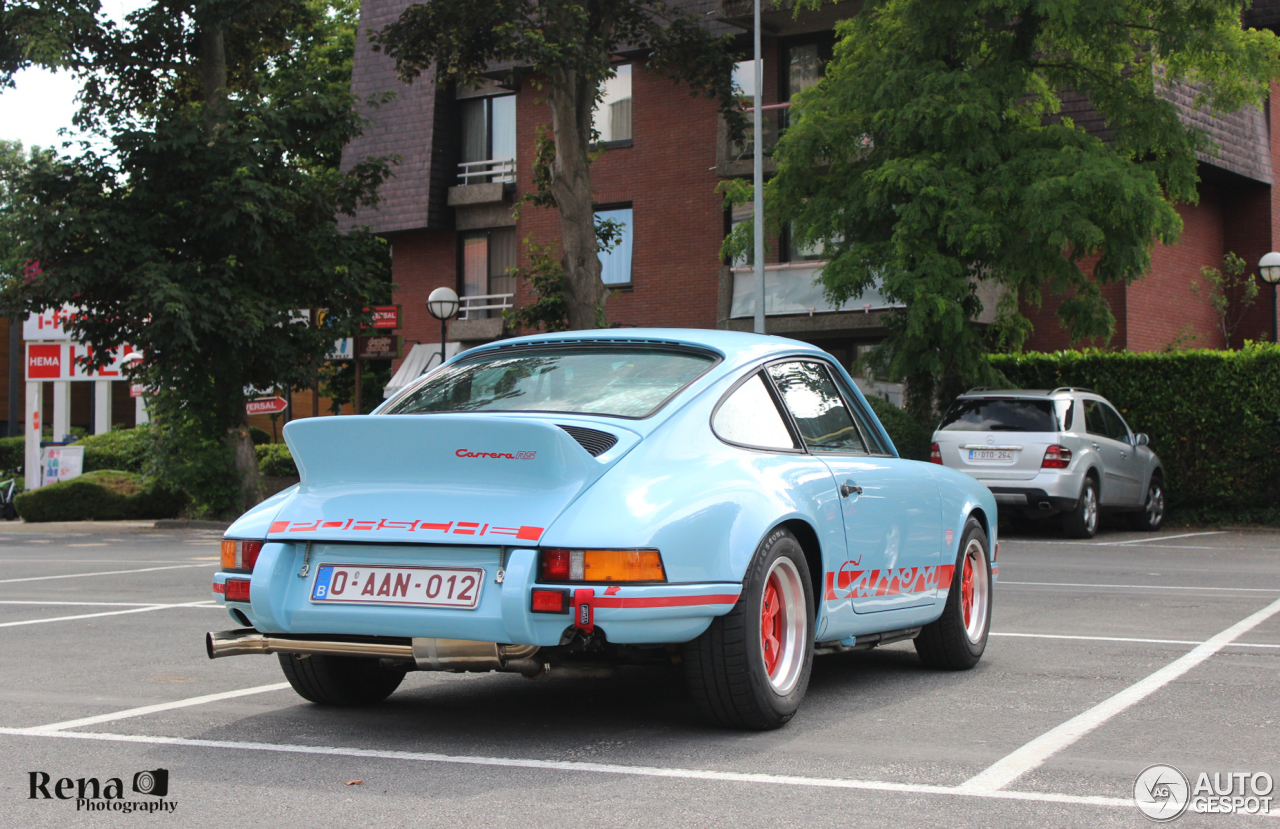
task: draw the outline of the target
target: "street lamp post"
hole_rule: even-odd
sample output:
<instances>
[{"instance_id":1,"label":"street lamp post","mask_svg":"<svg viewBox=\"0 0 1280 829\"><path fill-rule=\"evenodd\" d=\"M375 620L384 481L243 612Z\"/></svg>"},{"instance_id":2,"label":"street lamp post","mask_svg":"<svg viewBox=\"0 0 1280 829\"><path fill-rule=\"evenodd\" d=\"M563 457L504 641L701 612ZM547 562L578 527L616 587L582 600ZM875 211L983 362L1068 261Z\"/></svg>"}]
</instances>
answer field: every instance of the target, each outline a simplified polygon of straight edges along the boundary
<instances>
[{"instance_id":1,"label":"street lamp post","mask_svg":"<svg viewBox=\"0 0 1280 829\"><path fill-rule=\"evenodd\" d=\"M1262 279L1274 288L1280 281L1280 253L1272 251L1264 255L1259 263L1259 272ZM1280 306L1277 301L1274 289L1272 301L1274 311L1273 324L1273 339L1280 344Z\"/></svg>"},{"instance_id":2,"label":"street lamp post","mask_svg":"<svg viewBox=\"0 0 1280 829\"><path fill-rule=\"evenodd\" d=\"M440 287L431 292L426 303L429 313L441 321L441 342L440 347L441 365L445 360L446 322L457 314L460 303L459 297L455 291L446 287Z\"/></svg>"}]
</instances>

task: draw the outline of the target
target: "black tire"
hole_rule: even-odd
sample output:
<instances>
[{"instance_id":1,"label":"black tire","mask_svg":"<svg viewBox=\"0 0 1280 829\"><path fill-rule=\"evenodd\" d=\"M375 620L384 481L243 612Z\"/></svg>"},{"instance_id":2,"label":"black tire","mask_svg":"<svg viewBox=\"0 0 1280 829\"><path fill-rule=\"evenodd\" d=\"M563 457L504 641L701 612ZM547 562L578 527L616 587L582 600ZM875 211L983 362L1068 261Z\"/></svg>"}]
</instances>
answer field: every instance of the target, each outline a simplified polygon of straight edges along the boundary
<instances>
[{"instance_id":1,"label":"black tire","mask_svg":"<svg viewBox=\"0 0 1280 829\"><path fill-rule=\"evenodd\" d=\"M683 647L682 660L689 689L700 712L711 722L727 728L766 730L781 727L794 716L806 692L812 667L815 606L808 566L800 544L788 530L778 528L761 543L748 568L739 600L728 614L715 618L706 632ZM775 599L783 582L787 585L782 601L773 605L775 615L793 620L781 647L774 645L775 673L772 679L766 664L763 615L766 590L773 584Z\"/></svg>"},{"instance_id":2,"label":"black tire","mask_svg":"<svg viewBox=\"0 0 1280 829\"><path fill-rule=\"evenodd\" d=\"M942 615L932 623L925 625L914 642L917 653L924 664L931 668L951 670L966 670L976 666L985 650L990 628L992 600L989 541L980 523L971 517L965 526L948 595ZM967 625L962 600L965 560L975 542L981 569L973 571L975 590L979 588L977 580L981 576L980 586L985 592L981 608L978 612L980 624Z\"/></svg>"},{"instance_id":3,"label":"black tire","mask_svg":"<svg viewBox=\"0 0 1280 829\"><path fill-rule=\"evenodd\" d=\"M305 699L321 705L348 706L371 705L382 701L394 692L404 678L405 669L385 669L378 658L322 655L302 656L282 653L277 655L285 676L296 692Z\"/></svg>"},{"instance_id":4,"label":"black tire","mask_svg":"<svg viewBox=\"0 0 1280 829\"><path fill-rule=\"evenodd\" d=\"M1129 516L1134 529L1151 532L1158 531L1163 524L1165 513L1165 495L1162 476L1154 473L1148 487L1142 510Z\"/></svg>"},{"instance_id":5,"label":"black tire","mask_svg":"<svg viewBox=\"0 0 1280 829\"><path fill-rule=\"evenodd\" d=\"M1067 537L1087 539L1096 536L1100 516L1098 488L1098 484L1093 475L1087 475L1075 508L1063 514L1062 521L1063 532Z\"/></svg>"}]
</instances>

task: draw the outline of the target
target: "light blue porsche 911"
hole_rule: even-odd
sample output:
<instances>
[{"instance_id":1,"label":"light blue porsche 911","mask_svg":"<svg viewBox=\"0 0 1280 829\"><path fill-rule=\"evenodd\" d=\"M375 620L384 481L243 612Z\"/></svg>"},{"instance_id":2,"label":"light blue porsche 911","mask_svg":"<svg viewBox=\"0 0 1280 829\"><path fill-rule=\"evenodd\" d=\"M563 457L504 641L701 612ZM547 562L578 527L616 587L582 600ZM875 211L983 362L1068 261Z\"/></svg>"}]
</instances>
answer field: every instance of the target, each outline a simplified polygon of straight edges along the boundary
<instances>
[{"instance_id":1,"label":"light blue porsche 911","mask_svg":"<svg viewBox=\"0 0 1280 829\"><path fill-rule=\"evenodd\" d=\"M402 391L371 415L294 420L284 431L302 482L245 513L227 532L213 589L241 628L207 635L209 657L276 652L289 683L308 701L337 705L371 704L389 696L409 670L598 674L625 665L681 666L700 711L725 727L776 728L793 717L807 689L813 657L913 638L921 660L940 669L967 669L978 663L987 642L997 559L995 500L975 479L942 466L903 460L847 373L824 351L798 341L722 331L617 329L520 337L468 350Z\"/></svg>"}]
</instances>

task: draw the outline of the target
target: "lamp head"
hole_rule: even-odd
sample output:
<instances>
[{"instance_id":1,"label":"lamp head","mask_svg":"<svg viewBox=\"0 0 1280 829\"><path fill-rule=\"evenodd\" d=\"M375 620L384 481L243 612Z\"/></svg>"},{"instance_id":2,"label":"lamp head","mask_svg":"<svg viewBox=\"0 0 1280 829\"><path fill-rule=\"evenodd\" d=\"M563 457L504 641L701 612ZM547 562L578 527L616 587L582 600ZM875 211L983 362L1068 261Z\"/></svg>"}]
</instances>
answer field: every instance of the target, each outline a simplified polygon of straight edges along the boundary
<instances>
[{"instance_id":1,"label":"lamp head","mask_svg":"<svg viewBox=\"0 0 1280 829\"><path fill-rule=\"evenodd\" d=\"M1272 251L1263 256L1259 263L1259 273L1263 280L1270 284L1275 284L1280 283L1280 253Z\"/></svg>"},{"instance_id":2,"label":"lamp head","mask_svg":"<svg viewBox=\"0 0 1280 829\"><path fill-rule=\"evenodd\" d=\"M427 307L430 314L437 319L444 320L450 319L457 314L460 302L457 293L452 289L445 287L441 287L432 291L427 300Z\"/></svg>"}]
</instances>

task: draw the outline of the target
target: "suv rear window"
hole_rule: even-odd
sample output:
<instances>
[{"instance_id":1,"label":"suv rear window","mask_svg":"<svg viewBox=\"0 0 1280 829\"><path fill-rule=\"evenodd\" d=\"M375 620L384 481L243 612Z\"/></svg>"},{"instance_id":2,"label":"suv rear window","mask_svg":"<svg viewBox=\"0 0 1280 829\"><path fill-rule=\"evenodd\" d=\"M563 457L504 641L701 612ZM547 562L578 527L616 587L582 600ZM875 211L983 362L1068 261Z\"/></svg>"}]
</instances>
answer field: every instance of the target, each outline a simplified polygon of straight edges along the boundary
<instances>
[{"instance_id":1,"label":"suv rear window","mask_svg":"<svg viewBox=\"0 0 1280 829\"><path fill-rule=\"evenodd\" d=\"M646 418L716 363L716 357L704 353L667 348L626 345L593 346L538 346L510 352L486 352L442 369L385 409L384 414L406 414L487 411L577 413Z\"/></svg>"},{"instance_id":2,"label":"suv rear window","mask_svg":"<svg viewBox=\"0 0 1280 829\"><path fill-rule=\"evenodd\" d=\"M955 401L944 416L938 430L960 431L1057 432L1058 424L1052 402L1048 400L1003 398L999 399L968 399Z\"/></svg>"}]
</instances>

